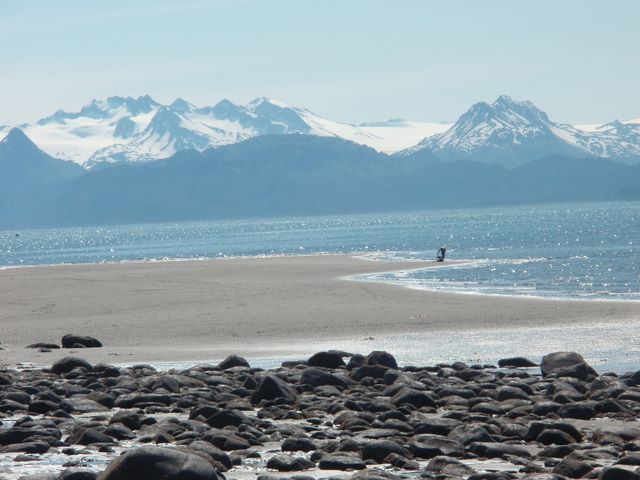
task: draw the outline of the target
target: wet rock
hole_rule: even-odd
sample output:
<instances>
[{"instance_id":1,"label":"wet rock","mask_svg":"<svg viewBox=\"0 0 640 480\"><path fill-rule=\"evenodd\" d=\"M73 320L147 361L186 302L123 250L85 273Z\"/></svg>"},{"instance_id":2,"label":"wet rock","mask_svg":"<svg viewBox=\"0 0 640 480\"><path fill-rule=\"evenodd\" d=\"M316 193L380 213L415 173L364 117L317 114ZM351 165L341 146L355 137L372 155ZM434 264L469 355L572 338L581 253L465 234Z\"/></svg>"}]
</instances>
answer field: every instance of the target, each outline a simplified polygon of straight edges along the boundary
<instances>
[{"instance_id":1,"label":"wet rock","mask_svg":"<svg viewBox=\"0 0 640 480\"><path fill-rule=\"evenodd\" d=\"M302 371L300 383L310 385L314 387L323 386L334 386L343 388L347 388L350 382L346 378L321 370L318 368L307 368Z\"/></svg>"},{"instance_id":2,"label":"wet rock","mask_svg":"<svg viewBox=\"0 0 640 480\"><path fill-rule=\"evenodd\" d=\"M218 364L218 368L221 370L225 370L233 368L238 367L250 368L250 364L245 358L235 355L228 355L223 361Z\"/></svg>"},{"instance_id":3,"label":"wet rock","mask_svg":"<svg viewBox=\"0 0 640 480\"><path fill-rule=\"evenodd\" d=\"M501 359L498 362L498 366L501 368L525 368L536 367L537 365L536 363L524 357L513 357L509 358Z\"/></svg>"},{"instance_id":4,"label":"wet rock","mask_svg":"<svg viewBox=\"0 0 640 480\"><path fill-rule=\"evenodd\" d=\"M63 348L76 348L80 347L85 348L97 348L102 347L102 343L96 339L92 337L88 336L82 336L71 334L67 334L62 337L61 343Z\"/></svg>"},{"instance_id":5,"label":"wet rock","mask_svg":"<svg viewBox=\"0 0 640 480\"><path fill-rule=\"evenodd\" d=\"M398 406L405 404L411 405L417 408L426 407L436 408L436 402L430 395L425 392L412 389L404 386L392 399L392 403Z\"/></svg>"},{"instance_id":6,"label":"wet rock","mask_svg":"<svg viewBox=\"0 0 640 480\"><path fill-rule=\"evenodd\" d=\"M75 357L68 356L58 360L52 365L51 369L52 373L59 375L68 373L77 368L82 368L91 371L92 369L91 365L86 361L82 359Z\"/></svg>"},{"instance_id":7,"label":"wet rock","mask_svg":"<svg viewBox=\"0 0 640 480\"><path fill-rule=\"evenodd\" d=\"M294 390L280 379L272 375L267 375L262 378L251 396L251 403L255 405L259 404L261 400L269 400L282 399L289 403L295 402L297 396Z\"/></svg>"},{"instance_id":8,"label":"wet rock","mask_svg":"<svg viewBox=\"0 0 640 480\"><path fill-rule=\"evenodd\" d=\"M311 367L322 367L332 369L334 369L346 366L341 354L338 352L318 352L310 357L306 363Z\"/></svg>"},{"instance_id":9,"label":"wet rock","mask_svg":"<svg viewBox=\"0 0 640 480\"><path fill-rule=\"evenodd\" d=\"M432 459L424 469L428 472L432 472L436 474L448 475L454 477L466 477L474 472L472 468L458 460L445 456L440 456Z\"/></svg>"},{"instance_id":10,"label":"wet rock","mask_svg":"<svg viewBox=\"0 0 640 480\"><path fill-rule=\"evenodd\" d=\"M554 467L553 472L564 476L570 478L581 478L583 477L593 470L592 466L585 462L571 457L567 457Z\"/></svg>"},{"instance_id":11,"label":"wet rock","mask_svg":"<svg viewBox=\"0 0 640 480\"><path fill-rule=\"evenodd\" d=\"M395 442L390 440L379 440L377 441L372 441L365 444L362 449L362 458L365 460L372 460L378 463L383 463L384 461L389 455L394 453L407 458L411 456L409 451Z\"/></svg>"},{"instance_id":12,"label":"wet rock","mask_svg":"<svg viewBox=\"0 0 640 480\"><path fill-rule=\"evenodd\" d=\"M625 469L618 467L607 467L602 469L598 477L599 480L640 480L640 475L630 470Z\"/></svg>"},{"instance_id":13,"label":"wet rock","mask_svg":"<svg viewBox=\"0 0 640 480\"><path fill-rule=\"evenodd\" d=\"M554 375L559 377L566 376L586 380L595 378L597 374L586 362L580 354L573 352L554 352L543 357L540 365L542 376Z\"/></svg>"},{"instance_id":14,"label":"wet rock","mask_svg":"<svg viewBox=\"0 0 640 480\"><path fill-rule=\"evenodd\" d=\"M371 366L369 365L365 365L355 369L351 374L351 377L356 381L361 381L365 378L370 377L376 379L382 379L389 368L385 366L375 365Z\"/></svg>"},{"instance_id":15,"label":"wet rock","mask_svg":"<svg viewBox=\"0 0 640 480\"><path fill-rule=\"evenodd\" d=\"M398 367L397 363L394 357L389 353L385 351L374 351L365 357L364 365L375 366L382 366L393 369L397 369Z\"/></svg>"},{"instance_id":16,"label":"wet rock","mask_svg":"<svg viewBox=\"0 0 640 480\"><path fill-rule=\"evenodd\" d=\"M6 446L0 447L0 453L15 453L20 452L28 454L43 454L47 452L50 447L47 443L40 441L31 442L17 443Z\"/></svg>"},{"instance_id":17,"label":"wet rock","mask_svg":"<svg viewBox=\"0 0 640 480\"><path fill-rule=\"evenodd\" d=\"M68 468L63 470L57 478L57 480L94 480L98 477L98 473L90 470L79 468Z\"/></svg>"},{"instance_id":18,"label":"wet rock","mask_svg":"<svg viewBox=\"0 0 640 480\"><path fill-rule=\"evenodd\" d=\"M362 470L366 468L366 464L358 457L351 455L346 455L328 454L321 457L318 465L320 469L327 470Z\"/></svg>"},{"instance_id":19,"label":"wet rock","mask_svg":"<svg viewBox=\"0 0 640 480\"><path fill-rule=\"evenodd\" d=\"M294 457L282 455L275 455L268 460L266 467L269 469L285 472L300 471L315 468L315 464L303 457Z\"/></svg>"},{"instance_id":20,"label":"wet rock","mask_svg":"<svg viewBox=\"0 0 640 480\"><path fill-rule=\"evenodd\" d=\"M300 451L307 452L311 451L316 450L317 446L311 439L302 437L290 437L285 439L281 446L281 451Z\"/></svg>"},{"instance_id":21,"label":"wet rock","mask_svg":"<svg viewBox=\"0 0 640 480\"><path fill-rule=\"evenodd\" d=\"M141 425L141 418L139 414L134 411L120 410L114 414L111 418L109 422L111 424L120 423L132 430L136 430L140 429Z\"/></svg>"},{"instance_id":22,"label":"wet rock","mask_svg":"<svg viewBox=\"0 0 640 480\"><path fill-rule=\"evenodd\" d=\"M241 412L237 410L225 410L227 409L217 412L206 420L207 424L215 428L223 428L227 426L238 426L243 424L248 425L252 423L251 419Z\"/></svg>"},{"instance_id":23,"label":"wet rock","mask_svg":"<svg viewBox=\"0 0 640 480\"><path fill-rule=\"evenodd\" d=\"M576 440L567 433L560 430L552 429L544 429L536 439L537 442L546 445L568 445L574 443Z\"/></svg>"},{"instance_id":24,"label":"wet rock","mask_svg":"<svg viewBox=\"0 0 640 480\"><path fill-rule=\"evenodd\" d=\"M128 450L109 464L106 469L97 479L102 480L215 480L219 479L213 466L202 457L173 449L149 446L145 446Z\"/></svg>"},{"instance_id":25,"label":"wet rock","mask_svg":"<svg viewBox=\"0 0 640 480\"><path fill-rule=\"evenodd\" d=\"M526 458L532 457L528 450L520 446L516 445L497 443L490 443L474 442L469 445L469 451L481 457L488 458L504 458L507 456L514 456Z\"/></svg>"},{"instance_id":26,"label":"wet rock","mask_svg":"<svg viewBox=\"0 0 640 480\"><path fill-rule=\"evenodd\" d=\"M221 471L225 471L232 468L233 464L230 456L220 449L207 442L200 440L195 440L188 445L189 452L203 456L213 463L217 470Z\"/></svg>"},{"instance_id":27,"label":"wet rock","mask_svg":"<svg viewBox=\"0 0 640 480\"><path fill-rule=\"evenodd\" d=\"M401 469L406 470L418 470L420 467L419 463L413 460L408 459L405 457L394 453L385 458L385 463L389 463L392 467Z\"/></svg>"},{"instance_id":28,"label":"wet rock","mask_svg":"<svg viewBox=\"0 0 640 480\"><path fill-rule=\"evenodd\" d=\"M111 437L99 431L92 428L85 428L81 427L74 432L67 440L67 443L74 445L89 445L99 443L114 443L114 439Z\"/></svg>"}]
</instances>

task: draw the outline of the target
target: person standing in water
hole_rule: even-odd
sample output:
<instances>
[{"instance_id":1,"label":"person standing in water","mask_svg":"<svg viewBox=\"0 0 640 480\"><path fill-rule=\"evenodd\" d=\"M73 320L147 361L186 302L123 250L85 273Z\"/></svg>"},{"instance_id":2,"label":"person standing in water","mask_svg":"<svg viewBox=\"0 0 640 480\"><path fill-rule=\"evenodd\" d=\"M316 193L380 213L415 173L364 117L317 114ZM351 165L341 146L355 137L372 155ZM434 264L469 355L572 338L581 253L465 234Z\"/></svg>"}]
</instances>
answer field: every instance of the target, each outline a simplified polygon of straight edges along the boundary
<instances>
[{"instance_id":1,"label":"person standing in water","mask_svg":"<svg viewBox=\"0 0 640 480\"><path fill-rule=\"evenodd\" d=\"M436 260L438 262L443 262L445 259L446 252L446 248L445 246L441 246L438 251L437 253Z\"/></svg>"}]
</instances>

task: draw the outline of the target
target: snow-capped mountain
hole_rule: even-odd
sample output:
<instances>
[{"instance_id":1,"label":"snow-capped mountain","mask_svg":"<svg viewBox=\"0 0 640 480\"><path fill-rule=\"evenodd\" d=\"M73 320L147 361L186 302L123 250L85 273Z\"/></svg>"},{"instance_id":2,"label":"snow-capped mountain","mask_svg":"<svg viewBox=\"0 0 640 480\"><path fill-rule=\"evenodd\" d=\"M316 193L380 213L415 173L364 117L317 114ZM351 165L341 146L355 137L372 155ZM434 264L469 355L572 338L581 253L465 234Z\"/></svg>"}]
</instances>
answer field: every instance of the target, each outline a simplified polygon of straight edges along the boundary
<instances>
[{"instance_id":1,"label":"snow-capped mountain","mask_svg":"<svg viewBox=\"0 0 640 480\"><path fill-rule=\"evenodd\" d=\"M163 105L146 95L137 98L113 96L103 100L94 100L77 112L60 111L31 125L20 125L21 129L43 150L54 157L74 161L88 168L104 162L144 162L168 157L179 151L195 149L201 151L207 148L236 143L259 135L296 133L340 137L390 153L409 147L426 136L447 129L446 125L401 121L357 126L325 119L306 109L294 107L264 97L256 99L246 105L238 105L224 99L212 107L198 107L180 98L168 105ZM0 139L9 131L9 127L0 127Z\"/></svg>"},{"instance_id":2,"label":"snow-capped mountain","mask_svg":"<svg viewBox=\"0 0 640 480\"><path fill-rule=\"evenodd\" d=\"M105 163L128 162L145 162L169 157L179 151L204 149L236 143L257 136L271 134L306 134L337 137L371 147L383 153L404 155L427 150L443 161L463 159L514 167L545 156L604 157L627 163L640 162L640 119L623 122L614 121L599 125L575 126L553 122L544 112L528 101L517 101L502 95L494 103L477 102L453 124L417 122L394 120L356 125L330 120L317 115L309 110L262 97L242 106L225 99L213 106L198 107L180 98L165 106L146 95L137 98L116 96L101 100L94 100L77 112L59 111L33 124L18 125L43 151L55 158L70 160L87 167ZM0 127L1 140L12 127Z\"/></svg>"},{"instance_id":3,"label":"snow-capped mountain","mask_svg":"<svg viewBox=\"0 0 640 480\"><path fill-rule=\"evenodd\" d=\"M446 131L426 138L415 146L400 153L407 154L424 149L431 150L440 160L470 160L515 167L541 157L556 155L575 157L591 156L609 158L630 163L640 161L640 124L616 121L584 129L551 121L547 114L528 101L517 101L503 95L491 104L480 102L475 104Z\"/></svg>"}]
</instances>

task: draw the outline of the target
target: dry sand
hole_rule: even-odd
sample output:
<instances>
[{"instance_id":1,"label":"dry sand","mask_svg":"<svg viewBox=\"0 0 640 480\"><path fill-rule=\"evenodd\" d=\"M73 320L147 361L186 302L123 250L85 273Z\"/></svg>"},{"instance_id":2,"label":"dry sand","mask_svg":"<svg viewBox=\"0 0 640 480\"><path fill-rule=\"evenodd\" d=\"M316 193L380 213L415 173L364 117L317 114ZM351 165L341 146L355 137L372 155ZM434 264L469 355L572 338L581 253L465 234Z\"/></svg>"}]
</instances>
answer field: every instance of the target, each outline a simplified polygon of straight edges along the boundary
<instances>
[{"instance_id":1,"label":"dry sand","mask_svg":"<svg viewBox=\"0 0 640 480\"><path fill-rule=\"evenodd\" d=\"M95 336L103 342L105 348L77 351L78 355L95 362L124 363L162 361L212 361L233 353L251 358L286 355L308 355L327 345L339 348L341 344L379 335L440 330L458 330L541 326L640 321L640 305L631 302L563 301L434 293L385 284L344 280L348 275L431 266L435 263L388 263L368 261L343 255L324 255L194 261L40 267L0 270L0 314L1 340L0 362L8 365L26 361L46 366L59 357L70 354L69 350L41 353L23 347L34 342L58 342L65 333Z\"/></svg>"}]
</instances>

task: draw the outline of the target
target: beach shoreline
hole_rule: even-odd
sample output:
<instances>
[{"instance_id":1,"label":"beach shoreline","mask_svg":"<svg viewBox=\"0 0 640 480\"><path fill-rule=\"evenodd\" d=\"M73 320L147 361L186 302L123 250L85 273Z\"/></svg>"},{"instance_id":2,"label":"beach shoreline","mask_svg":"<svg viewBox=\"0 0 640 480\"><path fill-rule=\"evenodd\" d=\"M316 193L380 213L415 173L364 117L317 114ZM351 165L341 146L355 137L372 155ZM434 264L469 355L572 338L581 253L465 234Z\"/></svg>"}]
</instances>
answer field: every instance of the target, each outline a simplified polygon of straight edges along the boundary
<instances>
[{"instance_id":1,"label":"beach shoreline","mask_svg":"<svg viewBox=\"0 0 640 480\"><path fill-rule=\"evenodd\" d=\"M532 298L465 295L412 289L397 285L353 280L356 275L443 266L434 262L406 261L385 262L365 260L354 255L317 255L238 258L167 262L138 262L44 266L0 271L2 343L1 362L7 366L28 362L44 366L65 355L77 355L94 362L123 363L150 362L197 362L219 360L233 352L251 358L304 356L322 349L350 347L368 351L371 341L382 336L433 332L498 330L502 329L607 324L629 324L640 320L637 302L580 300L570 301ZM97 349L40 351L24 347L35 342L58 342L65 333L89 335L101 340L105 347Z\"/></svg>"}]
</instances>

